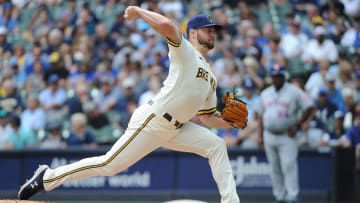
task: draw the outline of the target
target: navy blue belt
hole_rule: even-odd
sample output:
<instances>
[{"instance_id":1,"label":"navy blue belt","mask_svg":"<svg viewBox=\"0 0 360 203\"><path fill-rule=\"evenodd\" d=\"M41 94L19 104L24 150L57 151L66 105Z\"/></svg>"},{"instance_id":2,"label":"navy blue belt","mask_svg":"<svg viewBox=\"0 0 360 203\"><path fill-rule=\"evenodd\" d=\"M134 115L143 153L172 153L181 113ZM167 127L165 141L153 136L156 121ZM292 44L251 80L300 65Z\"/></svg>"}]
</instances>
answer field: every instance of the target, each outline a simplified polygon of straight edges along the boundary
<instances>
[{"instance_id":1,"label":"navy blue belt","mask_svg":"<svg viewBox=\"0 0 360 203\"><path fill-rule=\"evenodd\" d=\"M174 118L173 116L166 112L166 114L165 112L162 116L167 120L170 122L172 122ZM174 123L174 127L175 125L176 129L180 128L185 124L178 122L180 121L175 120ZM154 104L154 102L155 101L151 100L147 103L150 105Z\"/></svg>"}]
</instances>

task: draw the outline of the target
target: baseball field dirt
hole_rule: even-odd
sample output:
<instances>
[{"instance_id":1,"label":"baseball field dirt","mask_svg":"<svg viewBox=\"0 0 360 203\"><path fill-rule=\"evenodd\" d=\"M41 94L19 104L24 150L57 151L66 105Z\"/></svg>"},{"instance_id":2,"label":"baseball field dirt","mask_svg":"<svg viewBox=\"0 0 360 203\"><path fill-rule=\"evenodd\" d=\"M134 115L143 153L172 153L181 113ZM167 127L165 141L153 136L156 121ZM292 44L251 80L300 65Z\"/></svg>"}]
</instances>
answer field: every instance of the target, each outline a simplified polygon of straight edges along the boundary
<instances>
[{"instance_id":1,"label":"baseball field dirt","mask_svg":"<svg viewBox=\"0 0 360 203\"><path fill-rule=\"evenodd\" d=\"M38 201L22 200L14 200L8 199L6 200L0 200L0 203L57 203L59 202L42 201Z\"/></svg>"}]
</instances>

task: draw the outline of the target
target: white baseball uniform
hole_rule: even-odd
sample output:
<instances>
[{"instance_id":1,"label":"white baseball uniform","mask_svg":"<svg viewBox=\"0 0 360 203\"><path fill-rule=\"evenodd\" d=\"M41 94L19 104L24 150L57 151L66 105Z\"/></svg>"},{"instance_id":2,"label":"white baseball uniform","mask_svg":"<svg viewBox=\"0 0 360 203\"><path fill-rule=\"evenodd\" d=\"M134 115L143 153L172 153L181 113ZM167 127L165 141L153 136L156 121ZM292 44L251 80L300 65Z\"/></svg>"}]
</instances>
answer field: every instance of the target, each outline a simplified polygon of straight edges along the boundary
<instances>
[{"instance_id":1,"label":"white baseball uniform","mask_svg":"<svg viewBox=\"0 0 360 203\"><path fill-rule=\"evenodd\" d=\"M232 171L224 141L215 134L206 128L188 121L197 114L204 114L212 113L216 111L216 80L211 68L204 58L186 39L182 38L181 43L174 43L168 39L169 49L169 58L171 63L168 77L164 82L164 86L156 97L147 104L141 106L134 112L125 132L105 155L83 159L78 162L52 169L48 169L44 175L44 187L46 191L52 190L64 183L70 181L93 176L112 176L126 169L151 152L162 147L184 152L191 152L209 159L209 163L220 193L222 203L238 203L239 201Z\"/></svg>"},{"instance_id":2,"label":"white baseball uniform","mask_svg":"<svg viewBox=\"0 0 360 203\"><path fill-rule=\"evenodd\" d=\"M278 201L282 201L287 200L292 201L296 200L299 192L298 179L298 169L297 165L298 147L295 136L292 138L288 136L288 131L298 120L300 114L312 105L312 100L299 88L289 83L285 82L282 88L278 91L275 90L274 86L270 86L261 93L261 108L264 127L264 144L267 158L272 168L271 174L273 187L273 194Z\"/></svg>"}]
</instances>

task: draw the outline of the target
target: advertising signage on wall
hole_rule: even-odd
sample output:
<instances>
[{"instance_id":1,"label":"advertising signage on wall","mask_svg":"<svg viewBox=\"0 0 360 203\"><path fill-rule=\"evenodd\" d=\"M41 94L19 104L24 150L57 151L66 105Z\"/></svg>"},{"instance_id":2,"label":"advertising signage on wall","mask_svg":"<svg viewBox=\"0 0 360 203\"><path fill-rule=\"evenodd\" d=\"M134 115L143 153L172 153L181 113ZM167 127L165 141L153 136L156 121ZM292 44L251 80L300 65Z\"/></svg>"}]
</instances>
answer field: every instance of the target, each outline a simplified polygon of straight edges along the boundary
<instances>
[{"instance_id":1,"label":"advertising signage on wall","mask_svg":"<svg viewBox=\"0 0 360 203\"><path fill-rule=\"evenodd\" d=\"M190 190L194 192L203 190L212 191L216 191L216 185L212 177L208 163L206 159L193 155L170 152L164 153L158 153L154 152L126 170L114 176L108 177L104 177L100 176L66 183L58 189L66 190L114 190L151 191L176 190L183 191ZM4 184L0 185L0 190L17 190L24 177L30 177L39 164L48 164L52 168L77 161L88 156L88 154L82 152L50 154L49 152L43 153L38 152L34 154L28 153L15 156L0 156L1 161L7 165L2 165L2 172L0 175L0 179L11 184ZM248 190L271 189L271 182L270 175L271 169L263 153L239 153L230 153L231 163L233 170L236 183L239 190L244 189ZM331 171L332 163L330 154L318 156L315 154L307 156L300 156L299 161L299 177L300 185L302 189L331 189Z\"/></svg>"}]
</instances>

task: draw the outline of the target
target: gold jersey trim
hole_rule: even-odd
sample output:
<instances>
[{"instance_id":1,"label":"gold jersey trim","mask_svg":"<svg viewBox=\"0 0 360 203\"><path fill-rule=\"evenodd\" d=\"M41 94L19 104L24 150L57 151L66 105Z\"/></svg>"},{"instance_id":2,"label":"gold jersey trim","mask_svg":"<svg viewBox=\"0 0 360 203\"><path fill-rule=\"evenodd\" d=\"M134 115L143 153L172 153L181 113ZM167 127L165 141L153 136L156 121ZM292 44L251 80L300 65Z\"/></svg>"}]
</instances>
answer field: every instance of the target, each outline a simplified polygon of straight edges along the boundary
<instances>
[{"instance_id":1,"label":"gold jersey trim","mask_svg":"<svg viewBox=\"0 0 360 203\"><path fill-rule=\"evenodd\" d=\"M168 38L166 38L168 44L174 47L180 47L181 41L183 39L180 39L180 42L175 42Z\"/></svg>"},{"instance_id":2,"label":"gold jersey trim","mask_svg":"<svg viewBox=\"0 0 360 203\"><path fill-rule=\"evenodd\" d=\"M199 110L197 114L200 115L207 114L211 114L215 112L216 110L216 108L214 107L210 109Z\"/></svg>"},{"instance_id":3,"label":"gold jersey trim","mask_svg":"<svg viewBox=\"0 0 360 203\"><path fill-rule=\"evenodd\" d=\"M49 183L58 180L67 176L84 170L91 169L95 168L102 167L108 164L115 159L115 157L121 153L134 139L144 128L150 121L151 119L155 117L155 114L151 114L146 120L134 133L116 152L108 159L105 162L98 164L86 166L76 169L70 171L51 179L43 180L43 183Z\"/></svg>"}]
</instances>

